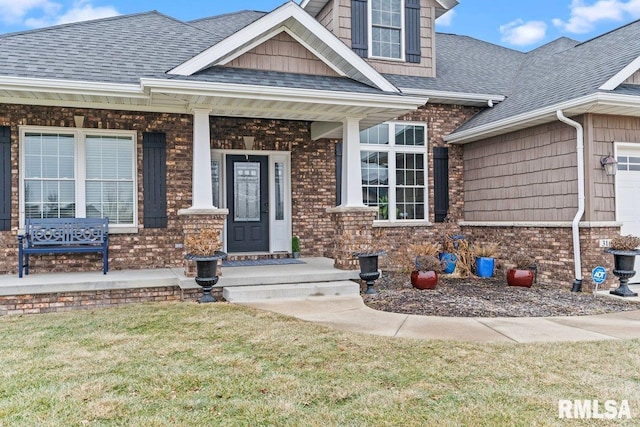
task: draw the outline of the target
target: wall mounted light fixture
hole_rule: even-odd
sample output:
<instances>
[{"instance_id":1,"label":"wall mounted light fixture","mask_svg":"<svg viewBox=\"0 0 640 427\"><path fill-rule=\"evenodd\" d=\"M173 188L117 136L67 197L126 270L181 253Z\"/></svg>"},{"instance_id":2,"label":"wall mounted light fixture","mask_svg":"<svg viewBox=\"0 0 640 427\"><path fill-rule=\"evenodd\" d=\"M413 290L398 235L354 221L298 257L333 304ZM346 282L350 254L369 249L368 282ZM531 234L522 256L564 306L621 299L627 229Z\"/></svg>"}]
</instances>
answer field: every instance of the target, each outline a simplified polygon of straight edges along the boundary
<instances>
[{"instance_id":1,"label":"wall mounted light fixture","mask_svg":"<svg viewBox=\"0 0 640 427\"><path fill-rule=\"evenodd\" d=\"M617 171L617 162L615 158L609 154L608 156L605 156L600 159L600 162L604 169L607 176L615 176Z\"/></svg>"}]
</instances>

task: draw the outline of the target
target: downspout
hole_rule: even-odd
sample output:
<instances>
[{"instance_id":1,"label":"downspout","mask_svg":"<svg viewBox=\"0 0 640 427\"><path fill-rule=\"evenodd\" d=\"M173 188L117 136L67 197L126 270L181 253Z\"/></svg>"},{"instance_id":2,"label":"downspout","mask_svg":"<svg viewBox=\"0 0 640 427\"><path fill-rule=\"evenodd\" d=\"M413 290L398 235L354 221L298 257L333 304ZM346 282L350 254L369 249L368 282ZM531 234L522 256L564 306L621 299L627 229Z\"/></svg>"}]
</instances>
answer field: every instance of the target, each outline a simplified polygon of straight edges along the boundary
<instances>
[{"instance_id":1,"label":"downspout","mask_svg":"<svg viewBox=\"0 0 640 427\"><path fill-rule=\"evenodd\" d=\"M585 185L584 162L584 132L581 124L566 117L561 110L557 110L557 116L559 120L575 128L577 132L577 144L576 148L577 156L578 182L578 210L573 220L572 225L574 256L575 278L571 292L581 292L582 288L581 256L580 254L579 223L585 211Z\"/></svg>"}]
</instances>

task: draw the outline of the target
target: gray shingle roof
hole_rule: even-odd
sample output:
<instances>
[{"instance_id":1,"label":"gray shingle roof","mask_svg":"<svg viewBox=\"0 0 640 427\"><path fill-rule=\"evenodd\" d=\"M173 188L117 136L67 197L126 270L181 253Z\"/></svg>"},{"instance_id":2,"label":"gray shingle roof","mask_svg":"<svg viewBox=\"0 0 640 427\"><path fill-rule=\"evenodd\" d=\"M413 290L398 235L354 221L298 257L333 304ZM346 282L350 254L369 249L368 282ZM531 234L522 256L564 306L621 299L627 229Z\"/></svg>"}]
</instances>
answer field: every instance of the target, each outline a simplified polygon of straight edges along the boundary
<instances>
[{"instance_id":1,"label":"gray shingle roof","mask_svg":"<svg viewBox=\"0 0 640 427\"><path fill-rule=\"evenodd\" d=\"M267 14L266 12L244 10L243 11L189 21L188 23L216 35L221 40L229 36Z\"/></svg>"},{"instance_id":2,"label":"gray shingle roof","mask_svg":"<svg viewBox=\"0 0 640 427\"><path fill-rule=\"evenodd\" d=\"M137 84L141 78L148 78L256 85L362 93L384 93L380 90L347 78L306 75L220 67L212 67L188 77L165 74L171 69L205 50L265 15L265 12L245 11L202 19L185 23L154 11L145 13L70 24L44 29L4 35L0 36L0 75L9 76Z\"/></svg>"},{"instance_id":3,"label":"gray shingle roof","mask_svg":"<svg viewBox=\"0 0 640 427\"><path fill-rule=\"evenodd\" d=\"M215 36L204 30L155 12L139 14L83 22L0 36L0 75L39 78L63 79L118 83L138 83L141 77L162 77L165 72L211 46Z\"/></svg>"},{"instance_id":4,"label":"gray shingle roof","mask_svg":"<svg viewBox=\"0 0 640 427\"><path fill-rule=\"evenodd\" d=\"M562 41L547 53L534 52L526 57L513 83L507 99L491 109L484 110L455 131L457 132L469 129L598 92L598 88L640 55L640 20L583 43L571 47L572 41Z\"/></svg>"},{"instance_id":5,"label":"gray shingle roof","mask_svg":"<svg viewBox=\"0 0 640 427\"><path fill-rule=\"evenodd\" d=\"M413 77L393 75L385 75L392 83L399 87L466 93L504 95L508 92L511 84L526 54L465 36L440 33L436 33L436 78Z\"/></svg>"}]
</instances>

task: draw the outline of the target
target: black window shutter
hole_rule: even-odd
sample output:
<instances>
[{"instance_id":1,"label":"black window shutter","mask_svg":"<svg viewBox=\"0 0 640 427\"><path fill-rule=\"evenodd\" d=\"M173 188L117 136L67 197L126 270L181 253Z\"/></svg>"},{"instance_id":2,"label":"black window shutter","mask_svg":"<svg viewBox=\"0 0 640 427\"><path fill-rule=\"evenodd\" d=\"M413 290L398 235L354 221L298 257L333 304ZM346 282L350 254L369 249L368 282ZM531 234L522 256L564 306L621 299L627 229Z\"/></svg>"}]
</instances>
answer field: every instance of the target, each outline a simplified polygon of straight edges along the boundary
<instances>
[{"instance_id":1,"label":"black window shutter","mask_svg":"<svg viewBox=\"0 0 640 427\"><path fill-rule=\"evenodd\" d=\"M434 147L433 151L434 159L434 206L435 222L444 222L448 214L449 206L449 196L448 151L448 147Z\"/></svg>"},{"instance_id":2,"label":"black window shutter","mask_svg":"<svg viewBox=\"0 0 640 427\"><path fill-rule=\"evenodd\" d=\"M405 0L405 58L406 62L415 63L420 63L421 60L420 35L421 30L420 25L420 0Z\"/></svg>"},{"instance_id":3,"label":"black window shutter","mask_svg":"<svg viewBox=\"0 0 640 427\"><path fill-rule=\"evenodd\" d=\"M368 57L368 22L367 15L368 17L367 0L351 0L351 9L352 17L351 22L352 26L351 30L352 42L352 48L360 57Z\"/></svg>"},{"instance_id":4,"label":"black window shutter","mask_svg":"<svg viewBox=\"0 0 640 427\"><path fill-rule=\"evenodd\" d=\"M163 133L157 133L145 132L143 135L143 186L144 208L144 228L167 228L167 223L166 170L166 135Z\"/></svg>"},{"instance_id":5,"label":"black window shutter","mask_svg":"<svg viewBox=\"0 0 640 427\"><path fill-rule=\"evenodd\" d=\"M7 231L11 229L11 151L10 126L0 126L0 164L3 168L0 172L0 231Z\"/></svg>"}]
</instances>

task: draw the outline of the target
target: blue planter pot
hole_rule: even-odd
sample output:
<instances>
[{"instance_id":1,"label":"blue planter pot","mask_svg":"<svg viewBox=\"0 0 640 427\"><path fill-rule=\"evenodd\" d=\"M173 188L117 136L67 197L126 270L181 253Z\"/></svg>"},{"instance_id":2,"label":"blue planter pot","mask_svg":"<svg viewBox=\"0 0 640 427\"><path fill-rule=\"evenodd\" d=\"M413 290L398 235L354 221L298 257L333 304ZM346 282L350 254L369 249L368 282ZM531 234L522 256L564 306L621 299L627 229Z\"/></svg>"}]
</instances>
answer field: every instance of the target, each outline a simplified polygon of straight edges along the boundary
<instances>
[{"instance_id":1,"label":"blue planter pot","mask_svg":"<svg viewBox=\"0 0 640 427\"><path fill-rule=\"evenodd\" d=\"M450 274L454 272L455 270L456 265L457 257L455 254L451 253L441 253L440 252L439 257L440 260L445 262L446 263L446 267L445 267L443 272L446 274Z\"/></svg>"},{"instance_id":2,"label":"blue planter pot","mask_svg":"<svg viewBox=\"0 0 640 427\"><path fill-rule=\"evenodd\" d=\"M494 258L476 257L476 273L478 277L482 277L484 278L489 277L493 277L494 271L495 262Z\"/></svg>"}]
</instances>

